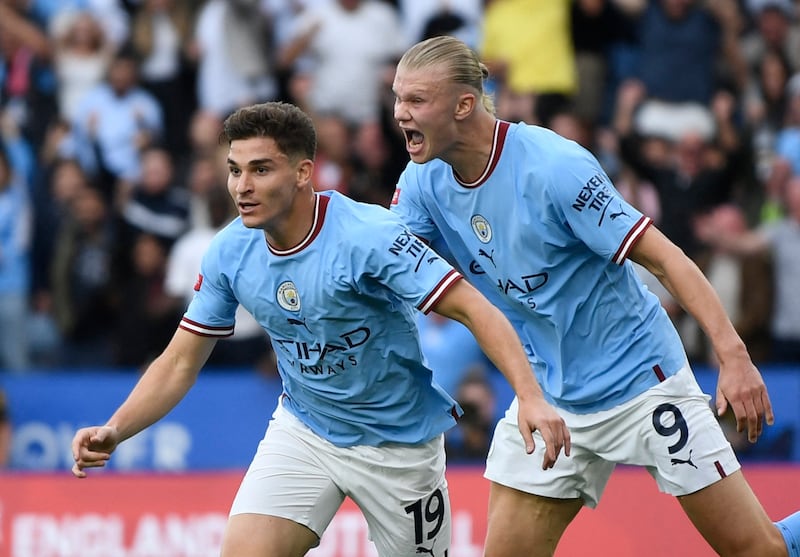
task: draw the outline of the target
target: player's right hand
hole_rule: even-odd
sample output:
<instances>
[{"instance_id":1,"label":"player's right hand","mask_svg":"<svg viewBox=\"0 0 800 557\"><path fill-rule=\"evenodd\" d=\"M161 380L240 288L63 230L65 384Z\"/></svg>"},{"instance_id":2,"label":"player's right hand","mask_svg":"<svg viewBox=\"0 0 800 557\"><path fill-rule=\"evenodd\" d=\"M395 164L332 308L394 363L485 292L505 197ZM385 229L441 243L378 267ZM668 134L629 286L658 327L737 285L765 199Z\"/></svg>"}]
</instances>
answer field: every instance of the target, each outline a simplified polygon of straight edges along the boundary
<instances>
[{"instance_id":1,"label":"player's right hand","mask_svg":"<svg viewBox=\"0 0 800 557\"><path fill-rule=\"evenodd\" d=\"M72 442L72 452L75 463L72 469L72 474L79 478L87 477L84 468L99 467L104 467L119 442L119 434L115 428L108 426L92 426L77 430Z\"/></svg>"}]
</instances>

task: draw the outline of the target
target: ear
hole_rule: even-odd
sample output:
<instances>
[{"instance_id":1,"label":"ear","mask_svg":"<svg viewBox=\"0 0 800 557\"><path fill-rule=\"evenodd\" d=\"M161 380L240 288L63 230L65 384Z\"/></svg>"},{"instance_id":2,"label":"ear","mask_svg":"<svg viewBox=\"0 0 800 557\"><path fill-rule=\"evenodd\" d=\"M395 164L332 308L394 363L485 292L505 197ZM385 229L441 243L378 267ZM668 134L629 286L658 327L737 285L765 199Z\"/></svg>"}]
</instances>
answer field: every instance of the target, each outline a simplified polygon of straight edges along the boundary
<instances>
[{"instance_id":1,"label":"ear","mask_svg":"<svg viewBox=\"0 0 800 557\"><path fill-rule=\"evenodd\" d=\"M297 163L296 170L296 174L297 182L298 186L304 186L311 181L311 176L312 178L314 164L312 160L308 159L302 159Z\"/></svg>"},{"instance_id":2,"label":"ear","mask_svg":"<svg viewBox=\"0 0 800 557\"><path fill-rule=\"evenodd\" d=\"M456 120L464 120L472 113L476 105L477 100L475 93L467 92L461 94L458 98L454 115Z\"/></svg>"}]
</instances>

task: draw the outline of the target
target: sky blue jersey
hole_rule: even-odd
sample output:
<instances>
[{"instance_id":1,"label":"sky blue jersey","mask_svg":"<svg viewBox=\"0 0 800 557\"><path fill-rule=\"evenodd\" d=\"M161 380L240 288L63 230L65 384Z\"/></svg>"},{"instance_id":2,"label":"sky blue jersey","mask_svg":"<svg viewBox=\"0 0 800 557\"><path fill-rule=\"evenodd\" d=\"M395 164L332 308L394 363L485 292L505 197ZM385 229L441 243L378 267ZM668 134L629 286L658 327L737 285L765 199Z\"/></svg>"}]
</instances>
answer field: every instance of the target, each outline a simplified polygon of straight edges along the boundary
<instances>
[{"instance_id":1,"label":"sky blue jersey","mask_svg":"<svg viewBox=\"0 0 800 557\"><path fill-rule=\"evenodd\" d=\"M426 442L452 426L462 409L432 379L432 371L425 366L415 323L416 311L429 312L461 275L406 228L396 215L377 205L359 204L335 192L316 194L315 220L311 232L296 248L279 252L268 246L262 230L245 228L239 217L216 235L203 259L195 294L179 326L196 334L220 337L232 335L237 303L247 309L270 335L283 385L285 406L314 432L338 446L377 445L389 442L414 443Z\"/></svg>"},{"instance_id":2,"label":"sky blue jersey","mask_svg":"<svg viewBox=\"0 0 800 557\"><path fill-rule=\"evenodd\" d=\"M593 156L586 149L544 128L498 121L489 164L477 182L466 183L454 174L452 167L438 159L421 165L410 162L400 178L391 206L417 235L431 242L435 248L442 241L457 267L485 295L506 314L521 337L539 381L550 402L575 413L595 412L621 404L680 370L686 358L679 336L655 295L646 290L626 256L652 222L622 198Z\"/></svg>"}]
</instances>

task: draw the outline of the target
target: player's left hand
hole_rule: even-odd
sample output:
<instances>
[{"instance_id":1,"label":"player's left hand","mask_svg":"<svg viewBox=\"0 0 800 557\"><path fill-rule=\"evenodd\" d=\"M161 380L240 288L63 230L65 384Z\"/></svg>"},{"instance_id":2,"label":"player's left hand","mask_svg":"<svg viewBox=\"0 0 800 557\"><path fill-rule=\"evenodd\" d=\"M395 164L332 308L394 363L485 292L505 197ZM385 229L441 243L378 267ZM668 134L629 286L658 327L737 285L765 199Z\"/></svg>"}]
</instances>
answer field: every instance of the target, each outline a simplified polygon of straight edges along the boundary
<instances>
[{"instance_id":1,"label":"player's left hand","mask_svg":"<svg viewBox=\"0 0 800 557\"><path fill-rule=\"evenodd\" d=\"M565 456L570 456L571 442L570 434L565 422L552 406L541 397L536 397L531 399L519 400L518 421L518 426L526 445L526 453L531 454L535 447L532 432L538 430L545 443L545 453L542 466L545 470L553 467L563 447Z\"/></svg>"},{"instance_id":2,"label":"player's left hand","mask_svg":"<svg viewBox=\"0 0 800 557\"><path fill-rule=\"evenodd\" d=\"M719 417L723 415L730 405L736 418L737 431L741 432L746 429L749 442L754 443L762 433L764 422L769 425L774 424L774 415L767 390L760 373L749 358L735 360L721 365L719 374L716 398L716 406Z\"/></svg>"}]
</instances>

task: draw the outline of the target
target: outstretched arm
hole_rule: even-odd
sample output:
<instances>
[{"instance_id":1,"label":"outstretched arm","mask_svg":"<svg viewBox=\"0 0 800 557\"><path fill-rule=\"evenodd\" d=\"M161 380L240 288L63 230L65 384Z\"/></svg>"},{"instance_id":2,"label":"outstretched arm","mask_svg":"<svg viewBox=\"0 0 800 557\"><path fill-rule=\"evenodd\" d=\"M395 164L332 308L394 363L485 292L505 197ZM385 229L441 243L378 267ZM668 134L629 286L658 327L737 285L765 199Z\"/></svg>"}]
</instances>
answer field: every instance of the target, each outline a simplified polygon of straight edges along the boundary
<instances>
[{"instance_id":1,"label":"outstretched arm","mask_svg":"<svg viewBox=\"0 0 800 557\"><path fill-rule=\"evenodd\" d=\"M765 384L758 370L753 363L742 340L727 315L714 289L696 265L658 230L652 225L641 238L631 252L630 258L645 267L654 274L686 311L694 317L710 340L720 364L716 401L717 412L722 416L730 403L736 417L738 432L747 429L749 442L755 442L762 431L764 421L771 426L774 420L772 408Z\"/></svg>"},{"instance_id":2,"label":"outstretched arm","mask_svg":"<svg viewBox=\"0 0 800 557\"><path fill-rule=\"evenodd\" d=\"M158 421L180 402L196 380L198 374L214 347L216 339L204 337L178 329L164 352L152 362L129 395L126 401L121 405L104 426L93 426L80 429L73 438L72 449L75 462L72 471L76 477L86 477L85 468L103 467L118 444Z\"/></svg>"},{"instance_id":3,"label":"outstretched arm","mask_svg":"<svg viewBox=\"0 0 800 557\"><path fill-rule=\"evenodd\" d=\"M545 442L546 452L543 463L543 469L552 468L562 448L568 457L570 453L570 435L565 423L552 406L547 403L533 373L524 350L514 329L505 316L471 285L464 280L460 280L455 283L434 308L437 313L460 322L470 330L488 358L496 365L512 386L519 401L518 425L529 454L534 450L533 431L538 429Z\"/></svg>"}]
</instances>

